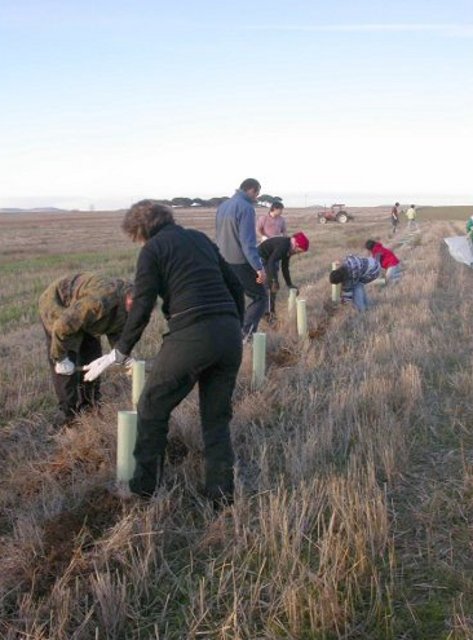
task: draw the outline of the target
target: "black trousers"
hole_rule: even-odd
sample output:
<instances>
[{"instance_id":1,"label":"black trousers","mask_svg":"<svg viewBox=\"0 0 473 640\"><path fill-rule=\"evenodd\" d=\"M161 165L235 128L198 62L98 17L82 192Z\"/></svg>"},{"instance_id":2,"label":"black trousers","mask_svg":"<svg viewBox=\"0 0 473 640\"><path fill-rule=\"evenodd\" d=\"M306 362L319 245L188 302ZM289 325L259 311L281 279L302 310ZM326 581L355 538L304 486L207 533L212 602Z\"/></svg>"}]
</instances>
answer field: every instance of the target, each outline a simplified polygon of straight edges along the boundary
<instances>
[{"instance_id":1,"label":"black trousers","mask_svg":"<svg viewBox=\"0 0 473 640\"><path fill-rule=\"evenodd\" d=\"M135 493L146 496L155 492L158 470L162 471L166 446L170 415L172 411L190 392L197 382L199 386L199 404L205 456L205 492L208 497L215 498L233 494L233 472L234 456L230 436L229 425L232 415L232 396L242 356L242 343L240 321L232 315L206 316L189 327L166 335L147 380L138 405L138 428L136 445L134 451L136 466L134 475L130 482L130 489Z\"/></svg>"},{"instance_id":2,"label":"black trousers","mask_svg":"<svg viewBox=\"0 0 473 640\"><path fill-rule=\"evenodd\" d=\"M92 382L84 382L84 374L81 372L76 372L70 376L56 374L54 367L54 363L50 357L51 337L45 327L45 329L48 358L53 384L58 401L60 410L64 413L65 417L72 417L77 413L83 411L96 405L99 401L101 396L100 391L100 382L98 379ZM68 352L67 357L78 366L82 366L89 363L102 355L101 343L99 339L89 334L83 334L83 338L78 353Z\"/></svg>"},{"instance_id":3,"label":"black trousers","mask_svg":"<svg viewBox=\"0 0 473 640\"><path fill-rule=\"evenodd\" d=\"M244 290L245 295L250 298L250 302L246 308L243 326L243 333L245 336L257 331L259 322L264 314L267 310L268 301L265 286L256 282L257 274L248 262L244 264L230 264L231 268L239 280Z\"/></svg>"}]
</instances>

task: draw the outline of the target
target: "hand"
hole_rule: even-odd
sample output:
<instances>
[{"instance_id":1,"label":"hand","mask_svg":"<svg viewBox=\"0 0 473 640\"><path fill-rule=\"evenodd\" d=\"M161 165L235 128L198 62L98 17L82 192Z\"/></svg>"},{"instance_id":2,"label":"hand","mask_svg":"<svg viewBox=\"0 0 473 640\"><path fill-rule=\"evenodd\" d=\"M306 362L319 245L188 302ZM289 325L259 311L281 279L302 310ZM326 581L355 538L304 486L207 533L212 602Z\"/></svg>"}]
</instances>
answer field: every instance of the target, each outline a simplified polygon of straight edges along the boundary
<instances>
[{"instance_id":1,"label":"hand","mask_svg":"<svg viewBox=\"0 0 473 640\"><path fill-rule=\"evenodd\" d=\"M56 362L54 368L55 373L59 375L63 375L70 376L75 372L75 364L67 357L60 361Z\"/></svg>"},{"instance_id":2,"label":"hand","mask_svg":"<svg viewBox=\"0 0 473 640\"><path fill-rule=\"evenodd\" d=\"M126 371L126 375L130 377L133 375L133 365L135 361L135 359L130 357L122 364L124 364Z\"/></svg>"},{"instance_id":3,"label":"hand","mask_svg":"<svg viewBox=\"0 0 473 640\"><path fill-rule=\"evenodd\" d=\"M121 364L127 366L132 363L132 359L122 354L114 348L110 353L100 357L83 367L83 369L86 373L84 377L84 381L91 382L100 376L107 368L113 364Z\"/></svg>"},{"instance_id":4,"label":"hand","mask_svg":"<svg viewBox=\"0 0 473 640\"><path fill-rule=\"evenodd\" d=\"M262 269L256 271L257 275L256 282L259 284L264 284L266 280L266 274L264 269Z\"/></svg>"}]
</instances>

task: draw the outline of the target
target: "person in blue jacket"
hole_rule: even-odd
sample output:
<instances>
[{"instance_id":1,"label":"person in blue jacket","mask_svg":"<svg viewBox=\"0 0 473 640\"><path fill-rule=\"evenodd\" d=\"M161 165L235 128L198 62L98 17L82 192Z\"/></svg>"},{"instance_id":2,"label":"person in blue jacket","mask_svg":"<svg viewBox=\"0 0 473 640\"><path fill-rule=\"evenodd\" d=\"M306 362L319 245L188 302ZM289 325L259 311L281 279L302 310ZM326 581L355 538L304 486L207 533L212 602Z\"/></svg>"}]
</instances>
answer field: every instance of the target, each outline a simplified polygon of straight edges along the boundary
<instances>
[{"instance_id":1,"label":"person in blue jacket","mask_svg":"<svg viewBox=\"0 0 473 640\"><path fill-rule=\"evenodd\" d=\"M216 215L216 242L221 254L233 271L243 287L245 294L251 301L246 308L242 327L244 340L248 340L257 329L260 321L267 308L267 294L264 285L266 276L261 257L258 251L256 233L256 221L254 205L260 192L261 186L257 180L251 178L244 180L234 195L219 206Z\"/></svg>"}]
</instances>

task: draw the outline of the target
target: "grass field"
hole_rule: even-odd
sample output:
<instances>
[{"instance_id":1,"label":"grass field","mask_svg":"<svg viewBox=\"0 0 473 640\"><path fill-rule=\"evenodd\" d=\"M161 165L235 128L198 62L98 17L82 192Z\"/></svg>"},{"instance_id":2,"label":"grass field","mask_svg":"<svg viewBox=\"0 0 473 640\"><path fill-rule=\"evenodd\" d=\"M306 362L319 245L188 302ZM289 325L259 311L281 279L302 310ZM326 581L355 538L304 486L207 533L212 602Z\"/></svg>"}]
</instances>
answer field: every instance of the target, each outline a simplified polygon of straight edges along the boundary
<instances>
[{"instance_id":1,"label":"grass field","mask_svg":"<svg viewBox=\"0 0 473 640\"><path fill-rule=\"evenodd\" d=\"M394 288L367 287L374 306L362 317L349 308L333 308L330 302L329 266L347 252L361 252L367 237L388 241L386 211L364 211L349 225L318 225L309 210L288 210L289 230L307 230L312 242L310 253L293 259L293 276L308 304L310 339L300 342L281 293L280 327L268 330L268 377L262 390L251 392L251 351L247 346L235 396L232 436L238 460L236 505L217 516L197 497L203 469L196 394L185 400L173 415L170 438L183 440L189 451L184 457L177 446L167 464L165 485L149 504L122 504L104 489L114 475L116 411L130 407L130 380L116 371L104 375L104 413L79 420L73 427L54 433L50 424L54 401L36 305L39 294L57 275L87 269L131 277L137 251L120 233L118 214L0 215L0 385L2 474L0 480L0 638L7 640L167 639L171 640L468 639L473 637L473 439L471 409L473 363L471 311L473 302L472 271L449 258L441 238L463 233L465 216L422 219L420 235L408 238L402 229L393 244L404 265L403 280ZM141 357L152 357L159 347L164 322L156 314L136 350ZM213 211L179 212L178 220L213 234Z\"/></svg>"}]
</instances>

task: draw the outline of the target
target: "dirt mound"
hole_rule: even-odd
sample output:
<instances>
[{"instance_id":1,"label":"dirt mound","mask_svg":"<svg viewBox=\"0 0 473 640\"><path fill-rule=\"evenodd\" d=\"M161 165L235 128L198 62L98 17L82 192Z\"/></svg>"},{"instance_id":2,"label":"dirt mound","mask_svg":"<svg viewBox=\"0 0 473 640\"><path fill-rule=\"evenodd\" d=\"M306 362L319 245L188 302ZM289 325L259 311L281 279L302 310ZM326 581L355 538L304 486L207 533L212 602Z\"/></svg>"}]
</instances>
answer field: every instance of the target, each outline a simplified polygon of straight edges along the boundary
<instances>
[{"instance_id":1,"label":"dirt mound","mask_svg":"<svg viewBox=\"0 0 473 640\"><path fill-rule=\"evenodd\" d=\"M67 572L74 576L88 571L88 562L85 554L94 547L97 540L101 538L105 531L114 525L121 516L123 511L123 502L103 488L91 490L84 498L80 505L70 510L62 512L43 523L43 554L38 556L34 567L31 567L31 579L27 588L32 590L35 597L42 597L46 595L59 577Z\"/></svg>"}]
</instances>

